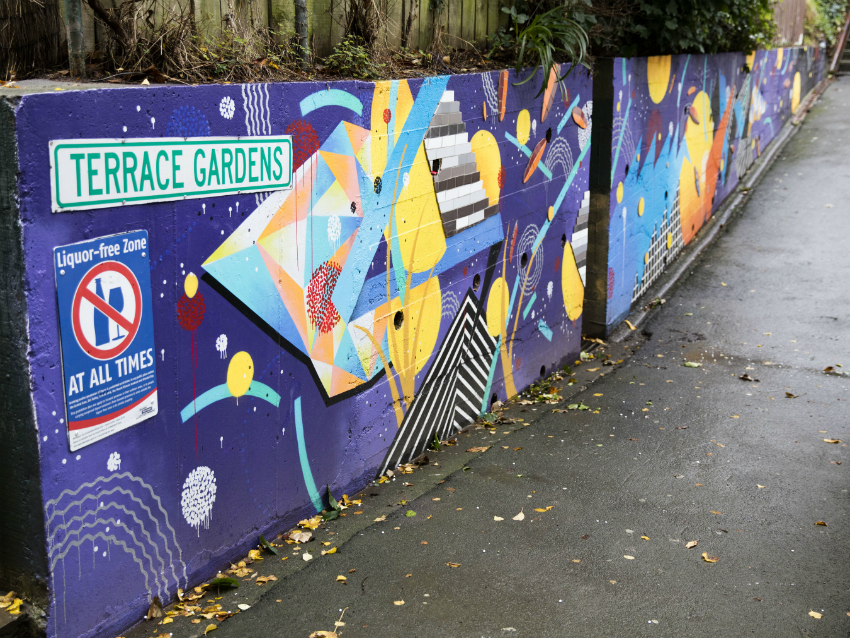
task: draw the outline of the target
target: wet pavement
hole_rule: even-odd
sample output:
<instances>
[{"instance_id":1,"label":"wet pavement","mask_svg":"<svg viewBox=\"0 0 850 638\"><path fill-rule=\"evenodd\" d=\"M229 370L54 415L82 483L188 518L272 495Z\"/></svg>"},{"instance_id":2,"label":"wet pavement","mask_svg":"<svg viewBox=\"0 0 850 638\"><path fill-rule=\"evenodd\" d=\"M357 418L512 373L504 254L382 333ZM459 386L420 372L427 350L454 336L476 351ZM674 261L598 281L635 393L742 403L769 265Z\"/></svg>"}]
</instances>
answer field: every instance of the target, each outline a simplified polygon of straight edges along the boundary
<instances>
[{"instance_id":1,"label":"wet pavement","mask_svg":"<svg viewBox=\"0 0 850 638\"><path fill-rule=\"evenodd\" d=\"M745 205L646 323L625 342L596 350L616 365L594 360L575 367L578 384L566 386L567 377L552 382L568 399L558 404L512 403L495 429L479 428L460 434L457 445L430 455L431 464L366 490L345 516L318 529L306 545L287 545L248 567L279 578L261 587L249 580L216 602L232 612L240 601L251 607L217 626L215 637L306 637L318 630L331 631L344 609L342 637L699 636L850 637L850 480L849 378L850 344L850 78L842 78L827 89ZM178 618L166 627L148 622L126 635L197 634L214 621ZM465 452L475 446L491 446L483 455ZM566 409L576 403L589 410Z\"/></svg>"}]
</instances>

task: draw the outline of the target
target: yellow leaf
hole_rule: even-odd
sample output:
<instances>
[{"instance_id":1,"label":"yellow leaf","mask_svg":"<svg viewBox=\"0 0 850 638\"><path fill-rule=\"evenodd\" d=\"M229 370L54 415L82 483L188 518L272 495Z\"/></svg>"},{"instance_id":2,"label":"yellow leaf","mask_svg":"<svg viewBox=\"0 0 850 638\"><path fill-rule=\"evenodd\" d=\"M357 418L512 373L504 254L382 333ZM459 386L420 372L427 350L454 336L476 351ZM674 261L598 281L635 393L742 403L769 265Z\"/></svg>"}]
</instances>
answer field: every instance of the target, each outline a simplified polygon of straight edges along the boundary
<instances>
[{"instance_id":1,"label":"yellow leaf","mask_svg":"<svg viewBox=\"0 0 850 638\"><path fill-rule=\"evenodd\" d=\"M446 563L446 565L452 568L456 568L461 566L461 564L459 563L450 562Z\"/></svg>"},{"instance_id":2,"label":"yellow leaf","mask_svg":"<svg viewBox=\"0 0 850 638\"><path fill-rule=\"evenodd\" d=\"M827 526L827 523L823 521L818 521L814 524L816 525L821 526Z\"/></svg>"},{"instance_id":3,"label":"yellow leaf","mask_svg":"<svg viewBox=\"0 0 850 638\"><path fill-rule=\"evenodd\" d=\"M650 537L649 537L645 535L641 535L641 539L648 541L650 540Z\"/></svg>"},{"instance_id":4,"label":"yellow leaf","mask_svg":"<svg viewBox=\"0 0 850 638\"><path fill-rule=\"evenodd\" d=\"M482 453L489 449L490 446L476 446L478 447L473 447L467 450L467 452L474 453Z\"/></svg>"},{"instance_id":5,"label":"yellow leaf","mask_svg":"<svg viewBox=\"0 0 850 638\"><path fill-rule=\"evenodd\" d=\"M503 521L504 519L503 517L495 516L494 517L494 521Z\"/></svg>"},{"instance_id":6,"label":"yellow leaf","mask_svg":"<svg viewBox=\"0 0 850 638\"><path fill-rule=\"evenodd\" d=\"M19 598L15 598L11 605L6 610L9 614L16 615L20 614L20 608L22 604L23 600Z\"/></svg>"},{"instance_id":7,"label":"yellow leaf","mask_svg":"<svg viewBox=\"0 0 850 638\"><path fill-rule=\"evenodd\" d=\"M534 511L539 512L546 512L551 510L555 506L548 506L544 508L534 508Z\"/></svg>"},{"instance_id":8,"label":"yellow leaf","mask_svg":"<svg viewBox=\"0 0 850 638\"><path fill-rule=\"evenodd\" d=\"M718 511L711 510L713 511L709 512L715 515L722 515L722 512Z\"/></svg>"},{"instance_id":9,"label":"yellow leaf","mask_svg":"<svg viewBox=\"0 0 850 638\"><path fill-rule=\"evenodd\" d=\"M525 516L522 510L520 510L522 511L515 516L511 518L513 519L511 520L520 521L524 520Z\"/></svg>"},{"instance_id":10,"label":"yellow leaf","mask_svg":"<svg viewBox=\"0 0 850 638\"><path fill-rule=\"evenodd\" d=\"M601 368L597 367L596 368L590 369L589 369L586 371L593 372L597 371Z\"/></svg>"},{"instance_id":11,"label":"yellow leaf","mask_svg":"<svg viewBox=\"0 0 850 638\"><path fill-rule=\"evenodd\" d=\"M630 330L635 331L636 329L636 328L630 321L626 319L625 322L629 328Z\"/></svg>"},{"instance_id":12,"label":"yellow leaf","mask_svg":"<svg viewBox=\"0 0 850 638\"><path fill-rule=\"evenodd\" d=\"M733 415L729 418L733 418L737 419L740 418L739 415L735 414L737 415Z\"/></svg>"},{"instance_id":13,"label":"yellow leaf","mask_svg":"<svg viewBox=\"0 0 850 638\"><path fill-rule=\"evenodd\" d=\"M816 619L821 619L823 614L810 610L808 613L808 615Z\"/></svg>"},{"instance_id":14,"label":"yellow leaf","mask_svg":"<svg viewBox=\"0 0 850 638\"><path fill-rule=\"evenodd\" d=\"M276 581L277 579L275 576L271 575L269 576L265 576L257 578L255 582L259 585L263 585L270 581Z\"/></svg>"},{"instance_id":15,"label":"yellow leaf","mask_svg":"<svg viewBox=\"0 0 850 638\"><path fill-rule=\"evenodd\" d=\"M824 442L832 444L837 444L842 442L841 440L837 439L825 439L827 438L823 439Z\"/></svg>"},{"instance_id":16,"label":"yellow leaf","mask_svg":"<svg viewBox=\"0 0 850 638\"><path fill-rule=\"evenodd\" d=\"M335 554L336 553L338 548L336 547L334 547L329 550L325 550L321 551L321 555L331 554Z\"/></svg>"},{"instance_id":17,"label":"yellow leaf","mask_svg":"<svg viewBox=\"0 0 850 638\"><path fill-rule=\"evenodd\" d=\"M758 484L757 483L757 488L761 489L765 489L766 487L766 486Z\"/></svg>"},{"instance_id":18,"label":"yellow leaf","mask_svg":"<svg viewBox=\"0 0 850 638\"><path fill-rule=\"evenodd\" d=\"M573 559L572 562L576 563L580 563L582 561L579 559Z\"/></svg>"},{"instance_id":19,"label":"yellow leaf","mask_svg":"<svg viewBox=\"0 0 850 638\"><path fill-rule=\"evenodd\" d=\"M592 396L599 397L603 396L603 393L596 393Z\"/></svg>"},{"instance_id":20,"label":"yellow leaf","mask_svg":"<svg viewBox=\"0 0 850 638\"><path fill-rule=\"evenodd\" d=\"M394 605L399 606L406 604L404 600L396 600L395 602L394 600Z\"/></svg>"},{"instance_id":21,"label":"yellow leaf","mask_svg":"<svg viewBox=\"0 0 850 638\"><path fill-rule=\"evenodd\" d=\"M257 561L259 560L263 560L260 550L255 549L249 551L248 556L251 560Z\"/></svg>"},{"instance_id":22,"label":"yellow leaf","mask_svg":"<svg viewBox=\"0 0 850 638\"><path fill-rule=\"evenodd\" d=\"M374 522L381 522L386 520L386 515L383 515L379 517L375 519L374 518Z\"/></svg>"},{"instance_id":23,"label":"yellow leaf","mask_svg":"<svg viewBox=\"0 0 850 638\"><path fill-rule=\"evenodd\" d=\"M628 555L624 555L624 558L628 560L634 560L635 558L634 556Z\"/></svg>"},{"instance_id":24,"label":"yellow leaf","mask_svg":"<svg viewBox=\"0 0 850 638\"><path fill-rule=\"evenodd\" d=\"M719 561L719 558L715 556L710 556L707 552L703 552L702 557L704 561L711 563L715 563Z\"/></svg>"},{"instance_id":25,"label":"yellow leaf","mask_svg":"<svg viewBox=\"0 0 850 638\"><path fill-rule=\"evenodd\" d=\"M686 543L685 547L688 549L690 549L694 547L699 543L697 542L699 541L695 540L687 543Z\"/></svg>"},{"instance_id":26,"label":"yellow leaf","mask_svg":"<svg viewBox=\"0 0 850 638\"><path fill-rule=\"evenodd\" d=\"M335 580L335 582L340 582L344 583L347 581L347 577L346 577L342 575L338 575Z\"/></svg>"},{"instance_id":27,"label":"yellow leaf","mask_svg":"<svg viewBox=\"0 0 850 638\"><path fill-rule=\"evenodd\" d=\"M204 634L205 635L208 633L217 629L217 625L213 624L209 624L205 629Z\"/></svg>"},{"instance_id":28,"label":"yellow leaf","mask_svg":"<svg viewBox=\"0 0 850 638\"><path fill-rule=\"evenodd\" d=\"M173 623L173 618L171 617L166 617L158 624L162 625L172 623Z\"/></svg>"}]
</instances>

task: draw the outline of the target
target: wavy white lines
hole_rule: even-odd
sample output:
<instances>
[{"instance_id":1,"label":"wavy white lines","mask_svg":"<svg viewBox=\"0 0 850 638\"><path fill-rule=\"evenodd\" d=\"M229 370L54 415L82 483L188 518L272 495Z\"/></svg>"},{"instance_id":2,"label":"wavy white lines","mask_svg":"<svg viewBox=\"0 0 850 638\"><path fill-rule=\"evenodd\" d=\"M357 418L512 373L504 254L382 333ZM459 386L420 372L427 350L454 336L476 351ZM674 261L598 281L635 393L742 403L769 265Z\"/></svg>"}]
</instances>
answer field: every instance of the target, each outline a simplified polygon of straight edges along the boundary
<instances>
[{"instance_id":1,"label":"wavy white lines","mask_svg":"<svg viewBox=\"0 0 850 638\"><path fill-rule=\"evenodd\" d=\"M48 536L48 550L52 576L58 561L64 561L72 549L91 542L93 551L98 551L94 541L101 539L121 547L137 564L144 577L145 592L149 600L156 594L167 601L171 588L181 587L181 570L183 587L188 586L187 569L182 557L182 550L160 499L149 484L128 472L99 477L92 481L83 483L75 489L65 489L56 497L45 502L45 514ZM53 588L55 598L62 596L63 608L67 603L68 592L63 576L62 589ZM96 568L96 557L93 553L92 569Z\"/></svg>"},{"instance_id":2,"label":"wavy white lines","mask_svg":"<svg viewBox=\"0 0 850 638\"><path fill-rule=\"evenodd\" d=\"M47 522L48 526L56 515L61 515L64 517L68 510L75 506L82 508L82 504L88 500L93 499L97 502L103 497L118 492L129 496L132 501L137 502L155 524L157 533L163 540L165 549L168 553L175 582L179 583L179 578L174 571L174 557L168 544L169 542L167 538L162 532L160 528L159 522L154 516L151 510L137 497L130 491L125 489L120 486L117 486L112 489L100 492L97 494L88 494L83 498L69 504L64 510L56 511L47 518ZM180 562L183 566L184 579L187 580L185 569L185 565L182 560L182 552L177 541L173 528L168 523L166 514L166 523L172 532L174 543L180 551Z\"/></svg>"},{"instance_id":3,"label":"wavy white lines","mask_svg":"<svg viewBox=\"0 0 850 638\"><path fill-rule=\"evenodd\" d=\"M51 563L51 573L54 571L56 563L64 558L73 548L78 547L83 543L87 541L93 541L99 538L123 547L124 551L130 554L135 562L139 565L141 571L145 578L145 588L148 593L150 599L150 590L148 576L143 564L132 549L123 541L117 538L113 535L108 535L104 532L99 532L95 534L87 534L77 540L70 543L66 549L54 557Z\"/></svg>"},{"instance_id":4,"label":"wavy white lines","mask_svg":"<svg viewBox=\"0 0 850 638\"><path fill-rule=\"evenodd\" d=\"M245 121L247 130L249 135L267 135L271 134L268 84L242 84L243 108L245 112Z\"/></svg>"},{"instance_id":5,"label":"wavy white lines","mask_svg":"<svg viewBox=\"0 0 850 638\"><path fill-rule=\"evenodd\" d=\"M573 168L574 162L569 144L564 138L559 136L554 139L547 152L545 163L552 171L556 165L562 165L565 176L569 175Z\"/></svg>"},{"instance_id":6,"label":"wavy white lines","mask_svg":"<svg viewBox=\"0 0 850 638\"><path fill-rule=\"evenodd\" d=\"M481 73L483 88L489 109L488 115L491 114L495 115L498 110L498 101L495 86L489 72Z\"/></svg>"},{"instance_id":7,"label":"wavy white lines","mask_svg":"<svg viewBox=\"0 0 850 638\"><path fill-rule=\"evenodd\" d=\"M452 291L446 291L442 293L441 310L441 317L448 317L453 320L460 306L460 302L456 294Z\"/></svg>"}]
</instances>

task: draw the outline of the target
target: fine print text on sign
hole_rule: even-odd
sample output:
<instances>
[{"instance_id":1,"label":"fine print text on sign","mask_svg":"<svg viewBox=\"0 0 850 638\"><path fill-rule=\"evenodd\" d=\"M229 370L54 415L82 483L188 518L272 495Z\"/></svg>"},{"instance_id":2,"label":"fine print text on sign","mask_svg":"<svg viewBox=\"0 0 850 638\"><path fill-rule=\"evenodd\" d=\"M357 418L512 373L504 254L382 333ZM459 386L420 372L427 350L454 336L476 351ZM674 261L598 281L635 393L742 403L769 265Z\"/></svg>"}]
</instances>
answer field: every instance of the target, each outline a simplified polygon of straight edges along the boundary
<instances>
[{"instance_id":1,"label":"fine print text on sign","mask_svg":"<svg viewBox=\"0 0 850 638\"><path fill-rule=\"evenodd\" d=\"M59 311L62 360L68 434L72 452L156 415L158 411L147 231L134 231L54 248L54 263Z\"/></svg>"},{"instance_id":2,"label":"fine print text on sign","mask_svg":"<svg viewBox=\"0 0 850 638\"><path fill-rule=\"evenodd\" d=\"M226 137L59 140L50 142L50 170L53 212L109 207L217 195L287 189L292 185L292 136L267 136L263 137Z\"/></svg>"}]
</instances>

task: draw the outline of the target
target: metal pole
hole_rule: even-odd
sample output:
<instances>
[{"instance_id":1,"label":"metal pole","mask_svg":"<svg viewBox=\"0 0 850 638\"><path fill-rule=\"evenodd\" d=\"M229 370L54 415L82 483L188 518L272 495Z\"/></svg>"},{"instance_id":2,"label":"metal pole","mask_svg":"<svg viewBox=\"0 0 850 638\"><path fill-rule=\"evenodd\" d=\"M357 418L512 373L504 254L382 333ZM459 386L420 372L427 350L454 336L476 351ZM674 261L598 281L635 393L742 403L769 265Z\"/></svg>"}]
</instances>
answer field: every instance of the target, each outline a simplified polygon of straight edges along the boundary
<instances>
[{"instance_id":1,"label":"metal pole","mask_svg":"<svg viewBox=\"0 0 850 638\"><path fill-rule=\"evenodd\" d=\"M67 37L69 53L70 76L76 78L85 78L85 46L83 37L81 0L65 0L65 16L67 28Z\"/></svg>"}]
</instances>

